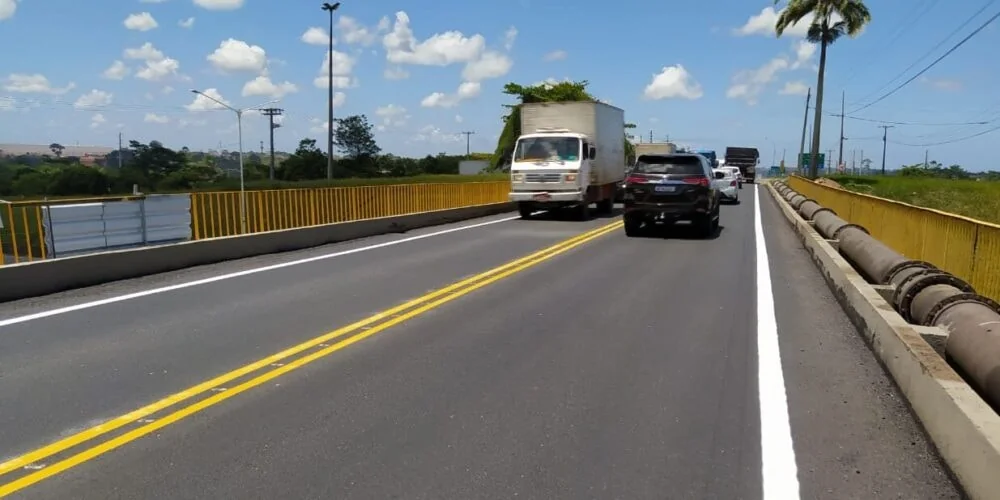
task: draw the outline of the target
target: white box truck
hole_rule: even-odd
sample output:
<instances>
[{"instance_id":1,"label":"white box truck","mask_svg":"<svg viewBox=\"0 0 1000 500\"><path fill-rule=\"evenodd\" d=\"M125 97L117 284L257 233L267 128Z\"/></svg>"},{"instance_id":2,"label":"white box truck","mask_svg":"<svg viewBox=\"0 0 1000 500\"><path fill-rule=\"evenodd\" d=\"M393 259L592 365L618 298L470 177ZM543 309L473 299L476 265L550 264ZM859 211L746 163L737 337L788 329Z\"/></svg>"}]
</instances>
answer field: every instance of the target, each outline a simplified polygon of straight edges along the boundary
<instances>
[{"instance_id":1,"label":"white box truck","mask_svg":"<svg viewBox=\"0 0 1000 500\"><path fill-rule=\"evenodd\" d=\"M611 213L616 192L625 175L624 126L624 110L600 102L549 102L545 103L528 103L520 106L521 131L512 156L510 200L517 203L521 217L528 218L534 211L567 208L572 209L577 218L586 219L589 215L589 205L596 202L599 212Z\"/></svg>"},{"instance_id":2,"label":"white box truck","mask_svg":"<svg viewBox=\"0 0 1000 500\"><path fill-rule=\"evenodd\" d=\"M651 142L649 143L641 143L635 144L635 151L636 157L646 154L647 155L668 155L676 153L676 146L674 143L666 142L659 143Z\"/></svg>"}]
</instances>

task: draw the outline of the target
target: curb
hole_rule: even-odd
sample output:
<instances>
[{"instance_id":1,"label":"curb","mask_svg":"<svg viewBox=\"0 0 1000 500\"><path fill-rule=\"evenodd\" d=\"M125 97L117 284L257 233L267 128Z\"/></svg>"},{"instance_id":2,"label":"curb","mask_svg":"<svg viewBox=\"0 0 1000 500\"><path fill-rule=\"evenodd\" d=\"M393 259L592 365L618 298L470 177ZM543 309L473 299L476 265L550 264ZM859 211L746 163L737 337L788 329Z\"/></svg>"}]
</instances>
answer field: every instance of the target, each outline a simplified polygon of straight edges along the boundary
<instances>
[{"instance_id":1,"label":"curb","mask_svg":"<svg viewBox=\"0 0 1000 500\"><path fill-rule=\"evenodd\" d=\"M0 266L0 303L45 295L90 286L204 265L257 256L311 248L333 243L445 224L514 211L514 203L506 202L388 217L362 220L283 230L105 252L41 261Z\"/></svg>"},{"instance_id":2,"label":"curb","mask_svg":"<svg viewBox=\"0 0 1000 500\"><path fill-rule=\"evenodd\" d=\"M771 184L767 182L767 190L797 234L847 315L895 381L942 457L970 499L995 500L1000 490L1000 416L957 374L940 354L923 337L945 339L947 334L941 329L909 325L893 308L876 288L867 282L835 248L806 221L796 213Z\"/></svg>"}]
</instances>

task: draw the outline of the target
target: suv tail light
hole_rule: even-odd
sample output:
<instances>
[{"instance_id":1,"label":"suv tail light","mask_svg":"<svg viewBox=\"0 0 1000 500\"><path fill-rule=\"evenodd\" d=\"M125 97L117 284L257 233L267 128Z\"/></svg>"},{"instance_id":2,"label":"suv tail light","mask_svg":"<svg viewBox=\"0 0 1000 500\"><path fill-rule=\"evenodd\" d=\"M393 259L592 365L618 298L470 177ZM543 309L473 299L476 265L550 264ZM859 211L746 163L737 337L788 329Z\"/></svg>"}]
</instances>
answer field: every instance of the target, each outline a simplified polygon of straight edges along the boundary
<instances>
[{"instance_id":1,"label":"suv tail light","mask_svg":"<svg viewBox=\"0 0 1000 500\"><path fill-rule=\"evenodd\" d=\"M642 176L630 176L626 178L626 183L646 183L646 178Z\"/></svg>"},{"instance_id":2,"label":"suv tail light","mask_svg":"<svg viewBox=\"0 0 1000 500\"><path fill-rule=\"evenodd\" d=\"M709 187L710 183L708 179L704 177L697 177L693 178L685 178L684 181L685 183L698 185L704 187Z\"/></svg>"},{"instance_id":3,"label":"suv tail light","mask_svg":"<svg viewBox=\"0 0 1000 500\"><path fill-rule=\"evenodd\" d=\"M733 187L737 186L737 181L734 180L730 182L730 186Z\"/></svg>"}]
</instances>

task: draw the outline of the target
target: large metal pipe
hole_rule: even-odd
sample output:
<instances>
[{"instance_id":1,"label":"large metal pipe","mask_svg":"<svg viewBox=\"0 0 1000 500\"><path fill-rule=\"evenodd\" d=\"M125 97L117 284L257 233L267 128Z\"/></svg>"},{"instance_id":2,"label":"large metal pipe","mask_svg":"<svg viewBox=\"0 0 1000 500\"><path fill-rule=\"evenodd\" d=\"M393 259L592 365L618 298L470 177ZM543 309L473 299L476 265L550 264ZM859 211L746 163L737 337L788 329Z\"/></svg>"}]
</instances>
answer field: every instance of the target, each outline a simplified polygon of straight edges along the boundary
<instances>
[{"instance_id":1,"label":"large metal pipe","mask_svg":"<svg viewBox=\"0 0 1000 500\"><path fill-rule=\"evenodd\" d=\"M949 334L946 344L946 353L980 391L986 401L992 405L994 409L1000 409L1000 305L984 297L971 297L967 294L951 295L950 297L938 303L937 310L933 312L932 324L946 330Z\"/></svg>"},{"instance_id":2,"label":"large metal pipe","mask_svg":"<svg viewBox=\"0 0 1000 500\"><path fill-rule=\"evenodd\" d=\"M850 224L831 211L824 211L814 214L814 225L818 232L826 238L829 239L833 239L834 235L843 227Z\"/></svg>"},{"instance_id":3,"label":"large metal pipe","mask_svg":"<svg viewBox=\"0 0 1000 500\"><path fill-rule=\"evenodd\" d=\"M816 202L810 199L802 203L799 208L799 212L805 219L810 221L814 220L814 217L819 210L828 210L830 209L825 209Z\"/></svg>"},{"instance_id":4,"label":"large metal pipe","mask_svg":"<svg viewBox=\"0 0 1000 500\"><path fill-rule=\"evenodd\" d=\"M800 194L796 194L788 200L792 208L797 211L801 204L807 200L806 197Z\"/></svg>"},{"instance_id":5,"label":"large metal pipe","mask_svg":"<svg viewBox=\"0 0 1000 500\"><path fill-rule=\"evenodd\" d=\"M850 224L839 228L833 237L839 241L839 250L849 260L853 263L873 282L877 284L885 284L891 270L906 261L907 259L876 239L871 237L863 228Z\"/></svg>"}]
</instances>

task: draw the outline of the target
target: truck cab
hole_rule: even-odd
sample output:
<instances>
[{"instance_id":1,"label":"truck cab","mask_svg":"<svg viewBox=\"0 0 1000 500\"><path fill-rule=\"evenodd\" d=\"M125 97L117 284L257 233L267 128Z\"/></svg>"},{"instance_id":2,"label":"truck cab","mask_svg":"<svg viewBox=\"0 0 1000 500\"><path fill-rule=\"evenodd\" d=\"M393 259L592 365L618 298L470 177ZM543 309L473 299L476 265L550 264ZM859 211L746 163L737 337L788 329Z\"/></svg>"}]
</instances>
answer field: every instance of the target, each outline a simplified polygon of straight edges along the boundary
<instances>
[{"instance_id":1,"label":"truck cab","mask_svg":"<svg viewBox=\"0 0 1000 500\"><path fill-rule=\"evenodd\" d=\"M519 208L526 207L521 216L529 215L536 209L550 209L586 205L590 203L587 191L591 183L591 161L596 157L596 149L587 136L564 129L547 129L520 136L514 149L511 165L511 200L519 203Z\"/></svg>"}]
</instances>

